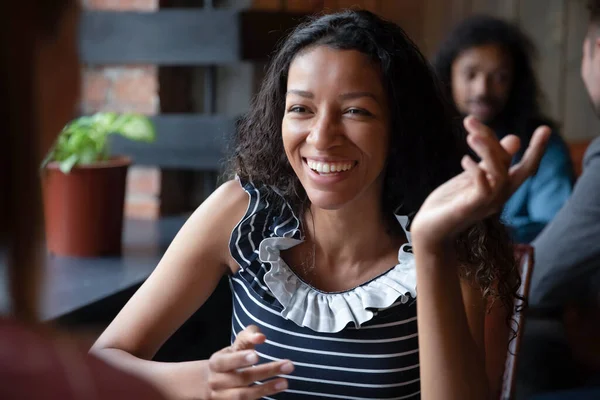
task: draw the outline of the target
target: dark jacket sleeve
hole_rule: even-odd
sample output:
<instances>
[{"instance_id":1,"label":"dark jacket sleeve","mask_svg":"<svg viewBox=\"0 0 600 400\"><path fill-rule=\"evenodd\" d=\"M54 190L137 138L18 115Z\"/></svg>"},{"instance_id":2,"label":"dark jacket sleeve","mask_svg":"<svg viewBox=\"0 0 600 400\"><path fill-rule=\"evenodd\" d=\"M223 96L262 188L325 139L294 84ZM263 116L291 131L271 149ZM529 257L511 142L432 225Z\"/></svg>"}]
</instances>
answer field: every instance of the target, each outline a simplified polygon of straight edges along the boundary
<instances>
[{"instance_id":1,"label":"dark jacket sleeve","mask_svg":"<svg viewBox=\"0 0 600 400\"><path fill-rule=\"evenodd\" d=\"M582 176L578 179L571 197L552 222L547 226L533 243L535 250L535 263L530 290L529 304L534 308L559 307L569 301L576 301L588 296L598 289L597 285L600 281L600 138L596 138L590 145L584 158L584 167Z\"/></svg>"}]
</instances>

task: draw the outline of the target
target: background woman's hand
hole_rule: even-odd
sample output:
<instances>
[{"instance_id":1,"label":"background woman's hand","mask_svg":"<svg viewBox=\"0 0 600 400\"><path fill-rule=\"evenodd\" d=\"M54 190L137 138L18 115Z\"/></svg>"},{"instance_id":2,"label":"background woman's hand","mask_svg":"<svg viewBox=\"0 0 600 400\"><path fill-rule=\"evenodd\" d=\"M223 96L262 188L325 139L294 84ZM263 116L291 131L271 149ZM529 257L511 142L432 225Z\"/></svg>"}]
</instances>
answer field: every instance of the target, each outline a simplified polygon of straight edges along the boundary
<instances>
[{"instance_id":1,"label":"background woman's hand","mask_svg":"<svg viewBox=\"0 0 600 400\"><path fill-rule=\"evenodd\" d=\"M293 370L293 364L288 360L284 360L257 365L259 359L254 349L256 345L264 343L266 339L256 326L247 326L237 337L232 345L213 354L208 363L207 391L205 399L241 399L245 400L256 399L275 394L287 389L287 380L282 378L273 379L262 384L253 385L255 382L262 381L275 377L280 374L290 374Z\"/></svg>"},{"instance_id":2,"label":"background woman's hand","mask_svg":"<svg viewBox=\"0 0 600 400\"><path fill-rule=\"evenodd\" d=\"M481 159L478 164L467 155L464 156L461 163L464 171L440 186L429 195L417 214L411 226L412 240L428 247L445 245L451 242L455 236L475 223L501 210L505 202L527 178L535 172L543 155L551 130L545 126L538 127L535 131L528 147L519 163L511 167L511 161L521 145L517 136L509 135L498 141L493 131L473 117L466 117L463 123L468 132L467 143Z\"/></svg>"}]
</instances>

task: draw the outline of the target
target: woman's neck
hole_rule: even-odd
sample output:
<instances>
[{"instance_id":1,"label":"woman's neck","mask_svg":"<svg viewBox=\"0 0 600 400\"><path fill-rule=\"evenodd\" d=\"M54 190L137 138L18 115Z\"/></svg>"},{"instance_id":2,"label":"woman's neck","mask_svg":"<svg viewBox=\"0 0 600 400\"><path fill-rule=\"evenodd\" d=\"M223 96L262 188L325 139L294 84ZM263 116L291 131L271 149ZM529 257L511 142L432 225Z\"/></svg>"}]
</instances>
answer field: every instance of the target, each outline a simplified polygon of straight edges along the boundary
<instances>
[{"instance_id":1,"label":"woman's neck","mask_svg":"<svg viewBox=\"0 0 600 400\"><path fill-rule=\"evenodd\" d=\"M335 210L325 210L312 206L305 218L305 224L308 240L314 244L314 250L320 265L330 267L359 265L363 262L379 258L393 248L397 249L399 238L389 235L388 217L383 214L380 196L374 196L366 193L342 208Z\"/></svg>"}]
</instances>

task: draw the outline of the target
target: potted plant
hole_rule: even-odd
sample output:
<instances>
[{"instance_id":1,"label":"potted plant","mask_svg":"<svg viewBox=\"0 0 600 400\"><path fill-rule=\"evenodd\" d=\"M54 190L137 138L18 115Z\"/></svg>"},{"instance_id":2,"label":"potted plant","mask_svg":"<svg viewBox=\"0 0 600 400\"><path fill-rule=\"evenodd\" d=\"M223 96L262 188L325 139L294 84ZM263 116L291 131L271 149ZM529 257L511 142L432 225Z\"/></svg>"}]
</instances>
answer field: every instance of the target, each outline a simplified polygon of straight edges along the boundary
<instances>
[{"instance_id":1,"label":"potted plant","mask_svg":"<svg viewBox=\"0 0 600 400\"><path fill-rule=\"evenodd\" d=\"M127 171L132 159L126 156L109 154L109 140L111 135L120 135L131 140L147 142L154 142L156 134L153 123L145 116L134 114L120 114L109 112L105 112L87 116L82 116L68 123L60 133L55 143L42 164L42 187L47 247L50 253L58 255L87 257L119 255L121 251L122 231Z\"/></svg>"}]
</instances>

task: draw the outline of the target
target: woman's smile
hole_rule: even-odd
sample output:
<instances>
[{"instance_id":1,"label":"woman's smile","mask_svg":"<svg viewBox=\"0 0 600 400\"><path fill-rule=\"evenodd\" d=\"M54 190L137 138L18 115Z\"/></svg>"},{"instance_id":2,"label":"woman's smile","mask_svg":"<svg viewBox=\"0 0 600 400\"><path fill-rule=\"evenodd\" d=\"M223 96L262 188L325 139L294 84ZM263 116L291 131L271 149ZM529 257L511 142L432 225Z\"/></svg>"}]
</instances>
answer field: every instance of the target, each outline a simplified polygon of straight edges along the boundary
<instances>
[{"instance_id":1,"label":"woman's smile","mask_svg":"<svg viewBox=\"0 0 600 400\"><path fill-rule=\"evenodd\" d=\"M357 161L332 161L318 160L307 158L303 158L304 167L308 170L306 176L312 181L315 186L321 186L332 185L347 179L350 177L358 163Z\"/></svg>"}]
</instances>

